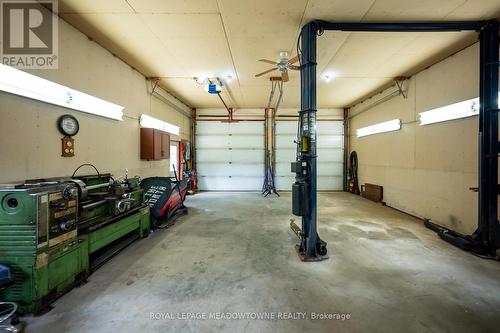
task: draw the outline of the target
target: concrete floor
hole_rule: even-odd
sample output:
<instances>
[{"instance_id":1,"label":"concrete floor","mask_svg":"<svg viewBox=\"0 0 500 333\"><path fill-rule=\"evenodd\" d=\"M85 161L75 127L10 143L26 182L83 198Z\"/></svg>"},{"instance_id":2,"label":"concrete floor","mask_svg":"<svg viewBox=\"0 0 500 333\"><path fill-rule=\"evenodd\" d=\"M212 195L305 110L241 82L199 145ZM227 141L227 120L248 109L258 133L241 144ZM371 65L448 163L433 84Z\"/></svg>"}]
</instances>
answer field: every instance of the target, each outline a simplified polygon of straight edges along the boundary
<instances>
[{"instance_id":1,"label":"concrete floor","mask_svg":"<svg viewBox=\"0 0 500 333\"><path fill-rule=\"evenodd\" d=\"M323 193L319 195L319 234L328 244L330 259L319 263L301 263L293 248L296 238L289 228L290 210L290 195L284 192L281 198L273 197L263 198L257 193L202 193L188 198L189 215L171 229L156 232L147 239L133 244L91 276L87 284L70 292L55 303L55 308L45 315L27 319L29 332L341 332L500 332L500 263L481 259L457 249L442 241L419 221L396 211L346 193ZM200 316L228 312L248 312L247 318L234 320L212 319L187 320L166 318L196 313ZM349 320L311 320L311 312L349 314ZM308 319L276 319L280 314L290 312L305 312ZM263 313L276 316L274 320L250 319ZM152 313L164 319L151 319Z\"/></svg>"}]
</instances>

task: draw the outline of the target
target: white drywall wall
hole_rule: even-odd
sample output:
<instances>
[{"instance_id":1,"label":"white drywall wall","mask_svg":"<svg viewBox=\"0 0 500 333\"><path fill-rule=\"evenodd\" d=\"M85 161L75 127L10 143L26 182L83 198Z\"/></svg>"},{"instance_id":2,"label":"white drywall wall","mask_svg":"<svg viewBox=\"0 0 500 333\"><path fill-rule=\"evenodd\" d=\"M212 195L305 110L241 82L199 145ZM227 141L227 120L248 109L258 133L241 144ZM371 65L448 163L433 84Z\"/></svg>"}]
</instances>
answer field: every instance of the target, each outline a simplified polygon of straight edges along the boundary
<instances>
[{"instance_id":1,"label":"white drywall wall","mask_svg":"<svg viewBox=\"0 0 500 333\"><path fill-rule=\"evenodd\" d=\"M384 186L384 201L390 206L418 216L431 219L437 223L447 226L464 233L472 233L477 225L477 194L468 189L477 186L478 144L478 116L423 126L418 124L418 113L442 106L479 96L479 46L475 44L415 75L408 82L408 98L397 97L360 113L369 104L380 97L377 96L350 109L350 115L354 116L350 121L350 151L357 151L359 159L359 184L372 183ZM401 119L403 124L400 131L380 134L359 138L355 136L357 128L396 118Z\"/></svg>"}]
</instances>

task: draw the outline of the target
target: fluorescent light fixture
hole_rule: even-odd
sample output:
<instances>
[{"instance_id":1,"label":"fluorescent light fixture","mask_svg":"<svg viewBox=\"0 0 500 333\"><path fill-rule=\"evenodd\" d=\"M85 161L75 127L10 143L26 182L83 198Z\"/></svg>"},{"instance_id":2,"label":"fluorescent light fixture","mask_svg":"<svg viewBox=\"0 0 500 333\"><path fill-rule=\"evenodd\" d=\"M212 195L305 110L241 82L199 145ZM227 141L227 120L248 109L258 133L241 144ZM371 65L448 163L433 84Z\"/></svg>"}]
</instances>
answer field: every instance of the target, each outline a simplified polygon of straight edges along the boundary
<instances>
[{"instance_id":1,"label":"fluorescent light fixture","mask_svg":"<svg viewBox=\"0 0 500 333\"><path fill-rule=\"evenodd\" d=\"M180 133L180 129L179 127L169 123L160 120L149 116L144 114L142 114L140 118L140 125L143 127L148 128L152 128L156 129L173 134L178 136Z\"/></svg>"},{"instance_id":2,"label":"fluorescent light fixture","mask_svg":"<svg viewBox=\"0 0 500 333\"><path fill-rule=\"evenodd\" d=\"M475 98L464 101L452 104L442 107L419 113L420 119L420 125L424 125L457 119L478 115L479 113L479 98ZM500 92L499 94L499 100L500 98Z\"/></svg>"},{"instance_id":3,"label":"fluorescent light fixture","mask_svg":"<svg viewBox=\"0 0 500 333\"><path fill-rule=\"evenodd\" d=\"M384 122L361 128L357 129L357 137L361 137L380 133L394 131L399 130L401 127L401 120L399 119L396 119Z\"/></svg>"},{"instance_id":4,"label":"fluorescent light fixture","mask_svg":"<svg viewBox=\"0 0 500 333\"><path fill-rule=\"evenodd\" d=\"M123 107L56 83L5 65L0 64L0 90L9 93L72 109L92 114L117 120L122 120L123 112Z\"/></svg>"}]
</instances>

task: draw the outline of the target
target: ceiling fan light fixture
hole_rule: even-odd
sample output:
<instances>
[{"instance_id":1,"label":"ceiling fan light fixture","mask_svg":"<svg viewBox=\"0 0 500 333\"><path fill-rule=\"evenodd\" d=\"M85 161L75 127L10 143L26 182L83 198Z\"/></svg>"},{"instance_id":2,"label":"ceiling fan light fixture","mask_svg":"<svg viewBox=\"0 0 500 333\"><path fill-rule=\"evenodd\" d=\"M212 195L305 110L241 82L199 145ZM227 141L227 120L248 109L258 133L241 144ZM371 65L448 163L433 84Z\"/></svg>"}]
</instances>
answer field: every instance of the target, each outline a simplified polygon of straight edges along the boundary
<instances>
[{"instance_id":1,"label":"ceiling fan light fixture","mask_svg":"<svg viewBox=\"0 0 500 333\"><path fill-rule=\"evenodd\" d=\"M255 77L260 77L268 73L275 71L279 71L283 82L287 82L289 80L289 76L288 71L293 70L297 71L300 70L300 66L293 65L300 60L298 56L296 56L290 59L288 51L281 51L279 55L280 57L276 62L266 59L260 59L257 61L270 64L274 66L274 67L266 70L262 72L255 75Z\"/></svg>"},{"instance_id":2,"label":"ceiling fan light fixture","mask_svg":"<svg viewBox=\"0 0 500 333\"><path fill-rule=\"evenodd\" d=\"M287 51L281 51L280 53L280 57L279 61L287 59L286 60L290 59L289 58L289 55Z\"/></svg>"}]
</instances>

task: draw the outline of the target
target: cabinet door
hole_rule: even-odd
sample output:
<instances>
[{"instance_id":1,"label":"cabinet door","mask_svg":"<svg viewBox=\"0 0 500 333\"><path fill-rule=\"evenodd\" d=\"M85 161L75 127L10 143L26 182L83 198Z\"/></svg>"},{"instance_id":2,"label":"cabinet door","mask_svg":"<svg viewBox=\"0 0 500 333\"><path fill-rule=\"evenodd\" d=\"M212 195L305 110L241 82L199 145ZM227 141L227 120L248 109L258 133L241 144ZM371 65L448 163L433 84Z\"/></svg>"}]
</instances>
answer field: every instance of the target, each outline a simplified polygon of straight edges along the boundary
<instances>
[{"instance_id":1,"label":"cabinet door","mask_svg":"<svg viewBox=\"0 0 500 333\"><path fill-rule=\"evenodd\" d=\"M163 142L163 134L161 131L155 130L154 131L154 138L153 142L154 148L153 146L154 154L154 160L159 160L164 158L163 155L163 150L162 146Z\"/></svg>"},{"instance_id":2,"label":"cabinet door","mask_svg":"<svg viewBox=\"0 0 500 333\"><path fill-rule=\"evenodd\" d=\"M162 133L161 142L161 158L164 159L169 159L170 157L170 137L168 134L164 133Z\"/></svg>"},{"instance_id":3,"label":"cabinet door","mask_svg":"<svg viewBox=\"0 0 500 333\"><path fill-rule=\"evenodd\" d=\"M170 139L168 134L159 130L147 128L141 128L141 159L146 160L155 160L168 159L170 154Z\"/></svg>"},{"instance_id":4,"label":"cabinet door","mask_svg":"<svg viewBox=\"0 0 500 333\"><path fill-rule=\"evenodd\" d=\"M141 151L140 155L142 160L153 160L154 158L154 145L153 136L154 130L149 128L141 128L140 134L141 133L140 139L141 141Z\"/></svg>"}]
</instances>

